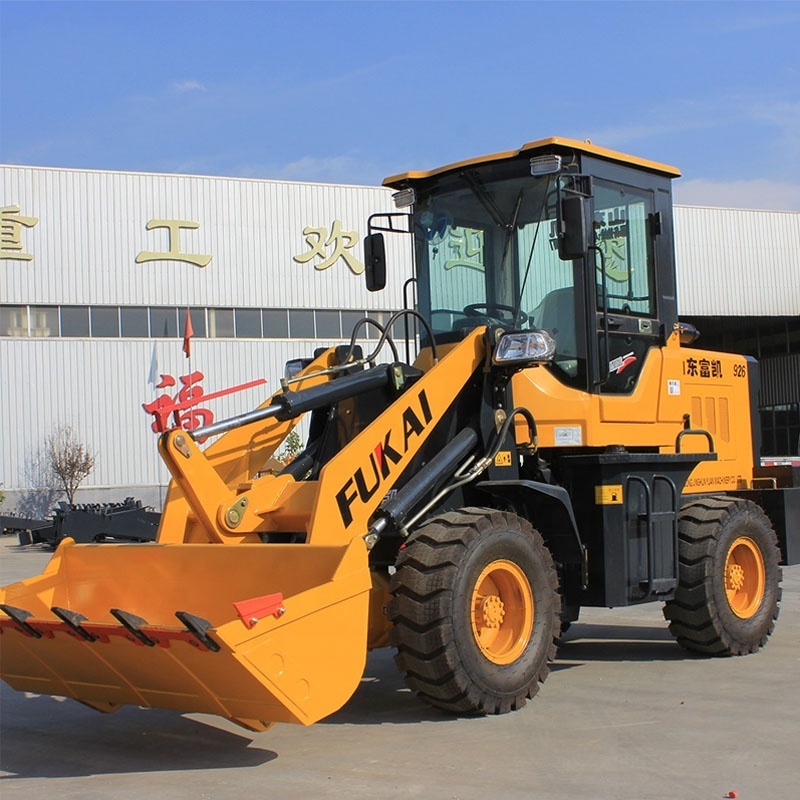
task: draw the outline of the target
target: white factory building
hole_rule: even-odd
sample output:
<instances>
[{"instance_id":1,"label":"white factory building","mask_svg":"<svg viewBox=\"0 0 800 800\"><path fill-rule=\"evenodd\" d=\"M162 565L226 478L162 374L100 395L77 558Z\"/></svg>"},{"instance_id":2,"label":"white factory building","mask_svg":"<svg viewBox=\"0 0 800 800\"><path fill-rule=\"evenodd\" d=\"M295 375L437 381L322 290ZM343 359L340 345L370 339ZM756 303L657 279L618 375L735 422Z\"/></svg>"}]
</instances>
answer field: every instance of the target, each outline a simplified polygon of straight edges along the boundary
<instances>
[{"instance_id":1,"label":"white factory building","mask_svg":"<svg viewBox=\"0 0 800 800\"><path fill-rule=\"evenodd\" d=\"M94 472L82 483L78 501L109 502L131 495L160 508L169 476L157 453L157 438L144 404L187 405L177 410L186 423L215 421L252 409L277 390L286 360L311 355L316 347L349 341L353 324L367 312L381 322L404 305L404 283L411 273L411 243L406 236L387 236L388 281L386 291L370 294L364 284L362 241L370 214L395 211L390 192L384 188L262 180L4 166L0 170L0 490L6 494L6 507L43 515L61 496L44 470L43 443L57 428L68 426L97 457ZM680 315L696 323L704 335L697 344L760 356L767 389L761 403L767 449L796 453L800 421L800 214L681 206L676 208L676 250ZM191 318L190 358L183 351L187 308ZM363 348L375 343L377 329L367 328Z\"/></svg>"}]
</instances>

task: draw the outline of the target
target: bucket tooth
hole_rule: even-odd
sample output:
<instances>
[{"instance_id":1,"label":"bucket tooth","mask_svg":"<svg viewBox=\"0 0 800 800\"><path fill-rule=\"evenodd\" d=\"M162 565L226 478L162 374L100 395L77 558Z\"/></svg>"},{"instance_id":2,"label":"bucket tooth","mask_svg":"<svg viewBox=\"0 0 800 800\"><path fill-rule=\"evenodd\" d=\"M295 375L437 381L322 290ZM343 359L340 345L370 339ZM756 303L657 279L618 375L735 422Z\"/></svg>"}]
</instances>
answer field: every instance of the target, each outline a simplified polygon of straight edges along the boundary
<instances>
[{"instance_id":1,"label":"bucket tooth","mask_svg":"<svg viewBox=\"0 0 800 800\"><path fill-rule=\"evenodd\" d=\"M198 640L207 648L213 652L219 652L220 646L213 638L208 635L207 631L214 627L211 622L198 616L189 613L184 611L178 611L174 614Z\"/></svg>"},{"instance_id":2,"label":"bucket tooth","mask_svg":"<svg viewBox=\"0 0 800 800\"><path fill-rule=\"evenodd\" d=\"M5 604L0 604L0 609L9 617L27 634L37 639L42 638L42 634L27 622L26 620L32 617L32 613L26 610Z\"/></svg>"},{"instance_id":3,"label":"bucket tooth","mask_svg":"<svg viewBox=\"0 0 800 800\"><path fill-rule=\"evenodd\" d=\"M88 619L85 616L77 612L62 607L54 606L50 610L73 630L77 634L86 641L93 642L97 640L96 636L90 633L82 627L82 623Z\"/></svg>"},{"instance_id":4,"label":"bucket tooth","mask_svg":"<svg viewBox=\"0 0 800 800\"><path fill-rule=\"evenodd\" d=\"M153 647L157 642L139 629L148 625L147 621L142 618L118 608L111 608L110 612L133 636L143 644L149 647Z\"/></svg>"}]
</instances>

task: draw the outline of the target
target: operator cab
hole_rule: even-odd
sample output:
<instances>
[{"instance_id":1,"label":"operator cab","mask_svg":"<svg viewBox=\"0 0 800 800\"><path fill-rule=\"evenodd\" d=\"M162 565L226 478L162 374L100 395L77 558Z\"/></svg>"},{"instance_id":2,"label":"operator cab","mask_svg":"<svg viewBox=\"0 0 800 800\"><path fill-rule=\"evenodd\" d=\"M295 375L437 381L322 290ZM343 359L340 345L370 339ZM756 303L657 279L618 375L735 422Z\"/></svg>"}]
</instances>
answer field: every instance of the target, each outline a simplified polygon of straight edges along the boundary
<instances>
[{"instance_id":1,"label":"operator cab","mask_svg":"<svg viewBox=\"0 0 800 800\"><path fill-rule=\"evenodd\" d=\"M408 173L387 179L383 184L399 190L394 197L398 207L409 210L408 231L413 234L419 311L429 321L436 343L459 340L468 329L481 325L501 325L510 329L546 329L556 341L557 353L549 367L564 384L594 392L621 393L632 392L649 347L663 344L677 318L672 237L670 179L680 174L676 169L571 140L554 138L526 144L521 149L456 164L428 172ZM395 215L374 215L364 249L371 288L379 288L384 265L379 231L396 231Z\"/></svg>"}]
</instances>

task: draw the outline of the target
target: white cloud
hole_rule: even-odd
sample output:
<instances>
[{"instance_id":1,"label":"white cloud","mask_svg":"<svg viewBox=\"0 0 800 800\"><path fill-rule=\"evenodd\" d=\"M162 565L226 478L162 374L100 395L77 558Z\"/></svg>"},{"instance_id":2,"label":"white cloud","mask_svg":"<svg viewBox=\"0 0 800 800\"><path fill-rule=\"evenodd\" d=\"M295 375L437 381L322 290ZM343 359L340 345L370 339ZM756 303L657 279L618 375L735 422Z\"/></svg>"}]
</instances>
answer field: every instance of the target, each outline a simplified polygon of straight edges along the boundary
<instances>
[{"instance_id":1,"label":"white cloud","mask_svg":"<svg viewBox=\"0 0 800 800\"><path fill-rule=\"evenodd\" d=\"M294 180L317 180L338 181L348 174L352 174L355 160L347 156L339 156L319 158L309 156L305 156L297 160L284 165L278 172L278 177Z\"/></svg>"},{"instance_id":2,"label":"white cloud","mask_svg":"<svg viewBox=\"0 0 800 800\"><path fill-rule=\"evenodd\" d=\"M673 185L674 200L676 204L787 211L800 211L800 184L763 179L720 181L701 179L678 180Z\"/></svg>"},{"instance_id":3,"label":"white cloud","mask_svg":"<svg viewBox=\"0 0 800 800\"><path fill-rule=\"evenodd\" d=\"M786 158L795 161L800 153L800 100L771 99L753 104L750 110L750 116L754 121L766 123L771 126L775 133L776 139L774 146L784 153Z\"/></svg>"},{"instance_id":4,"label":"white cloud","mask_svg":"<svg viewBox=\"0 0 800 800\"><path fill-rule=\"evenodd\" d=\"M205 91L208 89L205 85L198 81L189 79L191 80L175 81L172 83L170 88L174 91L179 92Z\"/></svg>"},{"instance_id":5,"label":"white cloud","mask_svg":"<svg viewBox=\"0 0 800 800\"><path fill-rule=\"evenodd\" d=\"M668 134L680 134L690 131L706 129L718 124L718 121L700 116L694 116L683 108L676 108L670 119L663 118L655 121L651 124L634 124L627 126L610 127L590 132L586 138L593 143L602 147L617 148L624 147L636 142L645 141L653 137L662 137Z\"/></svg>"},{"instance_id":6,"label":"white cloud","mask_svg":"<svg viewBox=\"0 0 800 800\"><path fill-rule=\"evenodd\" d=\"M237 174L249 177L271 178L277 180L304 181L326 183L339 183L378 186L383 175L379 167L355 156L344 155L322 157L306 156L282 165L272 164L268 165L264 164L243 166L236 170Z\"/></svg>"},{"instance_id":7,"label":"white cloud","mask_svg":"<svg viewBox=\"0 0 800 800\"><path fill-rule=\"evenodd\" d=\"M744 16L719 22L719 29L725 32L732 33L747 32L760 29L779 27L785 27L800 22L800 14L789 11L781 14L776 14L757 16ZM774 4L772 8L778 8Z\"/></svg>"}]
</instances>

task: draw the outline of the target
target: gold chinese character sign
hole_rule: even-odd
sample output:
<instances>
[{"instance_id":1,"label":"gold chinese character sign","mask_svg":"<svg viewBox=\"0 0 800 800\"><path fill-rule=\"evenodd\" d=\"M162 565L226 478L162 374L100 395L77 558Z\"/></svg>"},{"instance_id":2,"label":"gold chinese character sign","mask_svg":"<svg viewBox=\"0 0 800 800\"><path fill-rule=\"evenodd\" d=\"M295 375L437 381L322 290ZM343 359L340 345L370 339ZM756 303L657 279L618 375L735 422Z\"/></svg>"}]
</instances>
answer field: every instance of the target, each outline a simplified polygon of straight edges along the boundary
<instances>
[{"instance_id":1,"label":"gold chinese character sign","mask_svg":"<svg viewBox=\"0 0 800 800\"><path fill-rule=\"evenodd\" d=\"M39 219L35 217L26 217L20 215L21 208L15 204L10 206L0 207L0 259L8 259L28 261L33 260L33 255L23 251L22 238L22 228L32 228L38 223Z\"/></svg>"},{"instance_id":2,"label":"gold chinese character sign","mask_svg":"<svg viewBox=\"0 0 800 800\"><path fill-rule=\"evenodd\" d=\"M179 220L164 220L152 219L146 225L147 231L165 227L169 233L169 250L160 252L142 251L135 258L135 263L145 263L160 260L174 260L192 264L198 267L206 267L214 256L206 254L188 254L180 251L180 233L181 229L195 230L200 227L199 223L191 221Z\"/></svg>"},{"instance_id":3,"label":"gold chinese character sign","mask_svg":"<svg viewBox=\"0 0 800 800\"><path fill-rule=\"evenodd\" d=\"M346 252L354 247L358 239L357 231L342 231L341 222L337 219L332 224L330 236L326 227L316 227L308 226L302 231L310 248L308 252L293 257L294 261L304 264L316 257L324 259L314 265L316 270L321 271L331 267L339 258L343 258L352 272L357 275L363 274L365 267L352 253ZM333 244L332 252L327 252L324 248L330 248Z\"/></svg>"}]
</instances>

